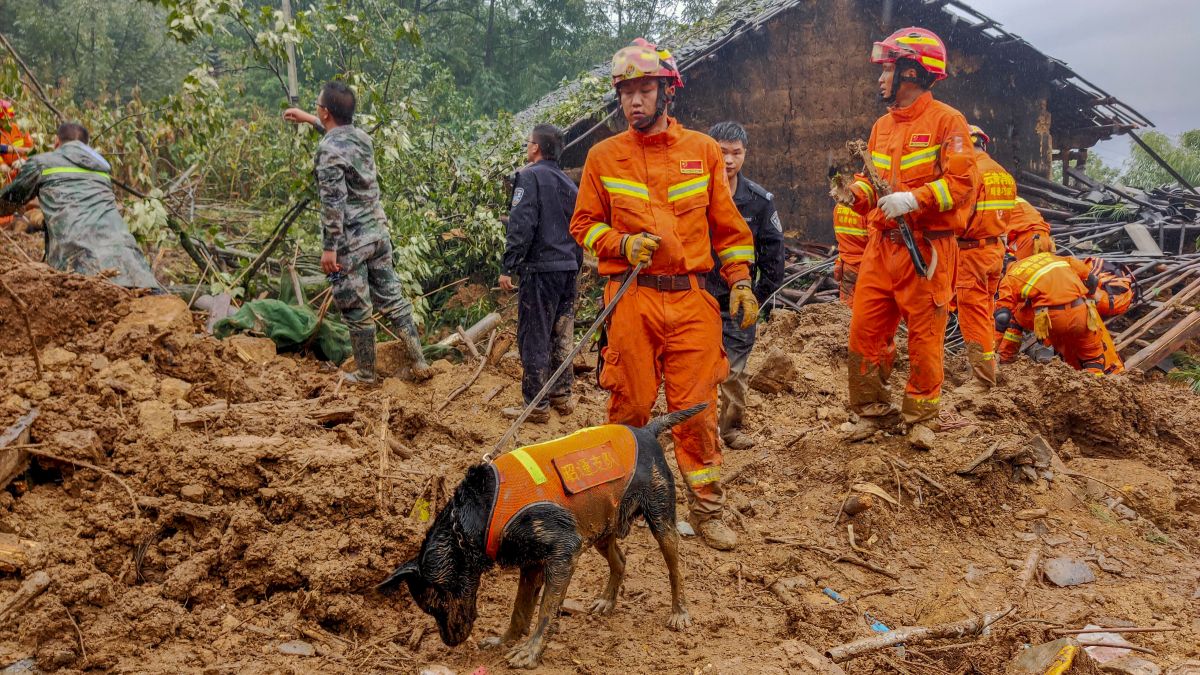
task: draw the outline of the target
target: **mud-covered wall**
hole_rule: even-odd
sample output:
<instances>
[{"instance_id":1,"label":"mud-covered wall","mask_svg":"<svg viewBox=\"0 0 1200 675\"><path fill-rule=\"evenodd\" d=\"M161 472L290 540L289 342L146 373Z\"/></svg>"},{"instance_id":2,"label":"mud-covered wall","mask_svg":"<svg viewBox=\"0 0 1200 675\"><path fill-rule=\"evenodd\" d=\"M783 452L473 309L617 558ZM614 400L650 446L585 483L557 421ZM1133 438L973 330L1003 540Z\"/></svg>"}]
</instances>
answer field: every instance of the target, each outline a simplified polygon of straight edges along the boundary
<instances>
[{"instance_id":1,"label":"mud-covered wall","mask_svg":"<svg viewBox=\"0 0 1200 675\"><path fill-rule=\"evenodd\" d=\"M743 123L751 138L744 172L774 193L787 230L796 230L803 240L832 241L831 219L832 203L827 195L830 156L841 156L846 139L867 137L873 122L886 110L877 98L879 68L868 61L870 45L897 27L919 23L917 18L897 15L888 28L878 25L877 4L858 0L816 0L803 3L766 24L759 33L741 38L687 72L687 84L678 97L676 114L687 127L704 130L717 121L732 119ZM974 46L979 36L970 28L947 31L952 77L935 85L935 96L957 107L973 122L987 130L993 139L993 155L1013 173L1021 168L1048 174L1050 155L1050 119L1045 107L1049 84L1036 63L1021 68L998 53L985 54Z\"/></svg>"}]
</instances>

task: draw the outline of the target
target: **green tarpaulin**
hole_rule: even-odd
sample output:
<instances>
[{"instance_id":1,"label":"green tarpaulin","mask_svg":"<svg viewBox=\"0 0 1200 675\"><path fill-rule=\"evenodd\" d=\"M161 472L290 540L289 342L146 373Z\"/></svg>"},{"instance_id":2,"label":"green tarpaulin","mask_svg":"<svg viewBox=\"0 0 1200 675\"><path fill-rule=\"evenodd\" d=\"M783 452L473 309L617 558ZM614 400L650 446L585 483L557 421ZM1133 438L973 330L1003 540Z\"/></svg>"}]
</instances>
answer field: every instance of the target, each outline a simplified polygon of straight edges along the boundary
<instances>
[{"instance_id":1,"label":"green tarpaulin","mask_svg":"<svg viewBox=\"0 0 1200 675\"><path fill-rule=\"evenodd\" d=\"M307 307L301 307L270 298L245 303L236 313L216 323L213 334L222 339L239 332L245 332L270 338L280 351L295 351L306 345L318 356L339 364L350 356L349 336L347 327L327 314L317 327L317 314ZM314 328L317 334L313 337Z\"/></svg>"}]
</instances>

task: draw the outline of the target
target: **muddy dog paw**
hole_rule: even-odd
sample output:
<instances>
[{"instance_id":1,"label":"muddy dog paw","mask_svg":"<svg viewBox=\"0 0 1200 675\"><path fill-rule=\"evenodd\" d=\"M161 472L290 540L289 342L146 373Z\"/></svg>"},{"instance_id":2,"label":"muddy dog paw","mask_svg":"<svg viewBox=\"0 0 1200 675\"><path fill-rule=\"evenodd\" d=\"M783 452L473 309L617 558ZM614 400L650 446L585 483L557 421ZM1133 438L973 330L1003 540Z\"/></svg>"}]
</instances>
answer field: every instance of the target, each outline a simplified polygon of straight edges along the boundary
<instances>
[{"instance_id":1,"label":"muddy dog paw","mask_svg":"<svg viewBox=\"0 0 1200 675\"><path fill-rule=\"evenodd\" d=\"M537 667L540 660L540 654L538 649L530 641L513 648L507 653L508 665L513 668L533 669Z\"/></svg>"},{"instance_id":2,"label":"muddy dog paw","mask_svg":"<svg viewBox=\"0 0 1200 675\"><path fill-rule=\"evenodd\" d=\"M683 631L691 626L692 621L687 610L684 609L673 613L669 617L667 624L668 628L678 631Z\"/></svg>"},{"instance_id":3,"label":"muddy dog paw","mask_svg":"<svg viewBox=\"0 0 1200 675\"><path fill-rule=\"evenodd\" d=\"M594 600L590 608L590 613L603 616L612 612L615 607L615 601L605 597L600 597Z\"/></svg>"}]
</instances>

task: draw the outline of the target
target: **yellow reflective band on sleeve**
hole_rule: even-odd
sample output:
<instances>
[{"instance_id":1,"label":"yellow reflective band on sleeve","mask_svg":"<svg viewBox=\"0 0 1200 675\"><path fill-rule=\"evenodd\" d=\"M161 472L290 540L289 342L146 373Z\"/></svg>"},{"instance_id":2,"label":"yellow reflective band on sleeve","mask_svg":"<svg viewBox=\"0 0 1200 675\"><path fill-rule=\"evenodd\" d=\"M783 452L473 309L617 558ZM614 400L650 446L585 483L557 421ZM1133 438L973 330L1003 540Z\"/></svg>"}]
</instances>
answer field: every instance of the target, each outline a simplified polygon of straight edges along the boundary
<instances>
[{"instance_id":1,"label":"yellow reflective band on sleeve","mask_svg":"<svg viewBox=\"0 0 1200 675\"><path fill-rule=\"evenodd\" d=\"M83 174L96 175L111 180L110 175L104 172L89 170L77 167L53 167L41 170L41 175L44 176L59 174Z\"/></svg>"},{"instance_id":2,"label":"yellow reflective band on sleeve","mask_svg":"<svg viewBox=\"0 0 1200 675\"><path fill-rule=\"evenodd\" d=\"M983 200L976 203L976 211L991 211L1010 210L1015 208L1015 201L1011 200Z\"/></svg>"},{"instance_id":3,"label":"yellow reflective band on sleeve","mask_svg":"<svg viewBox=\"0 0 1200 675\"><path fill-rule=\"evenodd\" d=\"M892 160L890 156L886 154L873 151L871 153L873 165L880 169L890 169L892 164Z\"/></svg>"},{"instance_id":4,"label":"yellow reflective band on sleeve","mask_svg":"<svg viewBox=\"0 0 1200 675\"><path fill-rule=\"evenodd\" d=\"M705 175L668 187L668 202L673 202L691 196L705 192L708 188L710 174Z\"/></svg>"},{"instance_id":5,"label":"yellow reflective band on sleeve","mask_svg":"<svg viewBox=\"0 0 1200 675\"><path fill-rule=\"evenodd\" d=\"M649 193L648 186L644 184L632 181L611 177L601 176L601 181L606 190L612 194L620 194L642 199L649 201Z\"/></svg>"},{"instance_id":6,"label":"yellow reflective band on sleeve","mask_svg":"<svg viewBox=\"0 0 1200 675\"><path fill-rule=\"evenodd\" d=\"M868 230L860 228L856 228L843 226L835 226L835 233L839 234L843 234L851 236L859 236L864 237L868 236Z\"/></svg>"},{"instance_id":7,"label":"yellow reflective band on sleeve","mask_svg":"<svg viewBox=\"0 0 1200 675\"><path fill-rule=\"evenodd\" d=\"M862 180L856 180L854 185L859 187L863 192L867 200L869 206L874 206L876 202L876 192L871 184Z\"/></svg>"},{"instance_id":8,"label":"yellow reflective band on sleeve","mask_svg":"<svg viewBox=\"0 0 1200 675\"><path fill-rule=\"evenodd\" d=\"M687 473L685 477L689 485L693 487L697 487L715 482L720 479L720 466L713 466L694 471Z\"/></svg>"},{"instance_id":9,"label":"yellow reflective band on sleeve","mask_svg":"<svg viewBox=\"0 0 1200 675\"><path fill-rule=\"evenodd\" d=\"M547 478L541 468L531 456L523 449L517 449L511 452L513 457L517 459L526 470L536 485L540 485L546 482Z\"/></svg>"},{"instance_id":10,"label":"yellow reflective band on sleeve","mask_svg":"<svg viewBox=\"0 0 1200 675\"><path fill-rule=\"evenodd\" d=\"M937 201L939 207L939 211L943 212L951 210L954 206L954 202L945 179L939 179L928 184L931 188Z\"/></svg>"},{"instance_id":11,"label":"yellow reflective band on sleeve","mask_svg":"<svg viewBox=\"0 0 1200 675\"><path fill-rule=\"evenodd\" d=\"M1003 334L1003 339L1010 342L1021 342L1021 338L1020 334L1012 332L1010 329Z\"/></svg>"},{"instance_id":12,"label":"yellow reflective band on sleeve","mask_svg":"<svg viewBox=\"0 0 1200 675\"><path fill-rule=\"evenodd\" d=\"M584 239L584 247L595 256L594 246L598 238L606 232L612 229L610 226L604 223L596 223L586 232Z\"/></svg>"},{"instance_id":13,"label":"yellow reflective band on sleeve","mask_svg":"<svg viewBox=\"0 0 1200 675\"><path fill-rule=\"evenodd\" d=\"M908 169L925 164L934 162L938 157L940 150L940 146L937 146L902 155L900 165L902 170Z\"/></svg>"},{"instance_id":14,"label":"yellow reflective band on sleeve","mask_svg":"<svg viewBox=\"0 0 1200 675\"><path fill-rule=\"evenodd\" d=\"M981 360L986 361L993 360L995 356L995 352L983 352L981 355Z\"/></svg>"},{"instance_id":15,"label":"yellow reflective band on sleeve","mask_svg":"<svg viewBox=\"0 0 1200 675\"><path fill-rule=\"evenodd\" d=\"M754 263L754 250L752 246L735 246L721 250L718 254L720 260L723 265L733 262L745 262Z\"/></svg>"},{"instance_id":16,"label":"yellow reflective band on sleeve","mask_svg":"<svg viewBox=\"0 0 1200 675\"><path fill-rule=\"evenodd\" d=\"M1060 260L1051 262L1038 270L1031 275L1029 279L1022 288L1021 294L1022 298L1028 298L1028 296L1034 289L1036 282L1049 271L1058 268L1065 268L1070 265L1065 261Z\"/></svg>"}]
</instances>

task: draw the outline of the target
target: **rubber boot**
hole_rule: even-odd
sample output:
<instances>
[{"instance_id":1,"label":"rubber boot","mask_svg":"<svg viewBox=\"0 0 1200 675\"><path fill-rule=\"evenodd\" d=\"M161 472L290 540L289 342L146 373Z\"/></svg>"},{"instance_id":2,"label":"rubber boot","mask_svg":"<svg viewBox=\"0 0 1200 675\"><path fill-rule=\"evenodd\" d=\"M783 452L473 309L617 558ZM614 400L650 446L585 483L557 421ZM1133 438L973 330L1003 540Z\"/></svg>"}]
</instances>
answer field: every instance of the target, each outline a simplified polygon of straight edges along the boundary
<instances>
[{"instance_id":1,"label":"rubber boot","mask_svg":"<svg viewBox=\"0 0 1200 675\"><path fill-rule=\"evenodd\" d=\"M350 331L350 338L356 366L356 373L344 373L343 377L346 382L372 386L377 385L376 364L375 331L373 327L367 329Z\"/></svg>"},{"instance_id":2,"label":"rubber boot","mask_svg":"<svg viewBox=\"0 0 1200 675\"><path fill-rule=\"evenodd\" d=\"M393 332L405 343L409 371L413 379L417 381L427 381L433 377L435 371L427 364L422 351L422 346L416 326L411 316L406 316L392 324Z\"/></svg>"}]
</instances>

